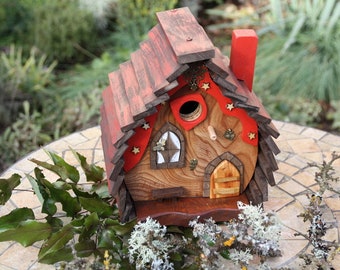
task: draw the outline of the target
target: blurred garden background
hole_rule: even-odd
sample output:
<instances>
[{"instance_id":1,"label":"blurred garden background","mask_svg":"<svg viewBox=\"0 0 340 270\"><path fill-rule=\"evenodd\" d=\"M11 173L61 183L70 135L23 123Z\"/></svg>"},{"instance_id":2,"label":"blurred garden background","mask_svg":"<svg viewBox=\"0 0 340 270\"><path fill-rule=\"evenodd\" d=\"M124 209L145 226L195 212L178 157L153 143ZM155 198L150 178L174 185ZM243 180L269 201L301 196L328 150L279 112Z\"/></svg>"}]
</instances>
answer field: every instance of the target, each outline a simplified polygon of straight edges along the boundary
<instances>
[{"instance_id":1,"label":"blurred garden background","mask_svg":"<svg viewBox=\"0 0 340 270\"><path fill-rule=\"evenodd\" d=\"M228 56L232 28L252 28L256 30L259 37L254 90L261 99L273 119L311 126L339 134L340 130L340 2L336 0L192 0L44 0L0 0L0 172L28 153L48 143L68 134L99 124L100 116L101 92L109 84L107 74L116 69L119 64L129 59L130 53L136 50L149 31L156 23L155 12L183 6L189 6L216 46Z\"/></svg>"}]
</instances>

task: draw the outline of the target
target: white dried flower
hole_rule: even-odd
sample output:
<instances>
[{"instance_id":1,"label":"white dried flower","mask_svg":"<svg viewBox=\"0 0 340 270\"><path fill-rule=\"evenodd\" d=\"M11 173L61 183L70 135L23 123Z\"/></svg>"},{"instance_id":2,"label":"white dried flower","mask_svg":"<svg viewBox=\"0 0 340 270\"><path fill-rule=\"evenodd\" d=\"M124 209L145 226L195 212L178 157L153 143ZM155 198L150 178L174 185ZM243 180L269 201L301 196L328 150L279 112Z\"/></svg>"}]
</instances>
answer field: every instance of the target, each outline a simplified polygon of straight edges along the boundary
<instances>
[{"instance_id":1,"label":"white dried flower","mask_svg":"<svg viewBox=\"0 0 340 270\"><path fill-rule=\"evenodd\" d=\"M250 260L254 259L253 258L253 256L250 252L250 249L247 248L245 251L241 250L231 249L229 254L230 258L235 264L248 265Z\"/></svg>"},{"instance_id":2,"label":"white dried flower","mask_svg":"<svg viewBox=\"0 0 340 270\"><path fill-rule=\"evenodd\" d=\"M259 265L258 265L256 269L259 270L271 270L271 267L265 262L263 263L262 263Z\"/></svg>"},{"instance_id":3,"label":"white dried flower","mask_svg":"<svg viewBox=\"0 0 340 270\"><path fill-rule=\"evenodd\" d=\"M145 269L149 268L154 269L160 269L169 270L173 269L172 265L168 261L168 252L171 247L170 243L165 236L166 232L166 226L162 226L159 222L149 217L143 222L138 222L135 226L130 238L128 241L129 245L128 252L129 250L129 259L131 263L136 263L136 269ZM157 265L159 268L153 268L152 264Z\"/></svg>"},{"instance_id":4,"label":"white dried flower","mask_svg":"<svg viewBox=\"0 0 340 270\"><path fill-rule=\"evenodd\" d=\"M163 260L159 258L155 259L157 260L152 261L151 268L153 270L161 270L159 269L166 270L173 270L174 268L173 269L173 264L168 261L168 259Z\"/></svg>"},{"instance_id":5,"label":"white dried flower","mask_svg":"<svg viewBox=\"0 0 340 270\"><path fill-rule=\"evenodd\" d=\"M319 249L315 248L314 250L313 248L313 253L316 259L320 260L321 261L327 259L329 254L328 255L328 251L326 251L323 249Z\"/></svg>"},{"instance_id":6,"label":"white dried flower","mask_svg":"<svg viewBox=\"0 0 340 270\"><path fill-rule=\"evenodd\" d=\"M215 269L218 265L218 256L217 247L216 243L217 239L222 239L226 238L225 233L220 226L218 226L212 218L206 219L204 223L198 222L199 216L196 219L189 222L189 226L193 227L193 236L197 239L197 243L202 252L200 259L200 265L201 269Z\"/></svg>"},{"instance_id":7,"label":"white dried flower","mask_svg":"<svg viewBox=\"0 0 340 270\"><path fill-rule=\"evenodd\" d=\"M218 226L212 218L205 220L205 223L202 223L198 222L199 217L196 217L198 218L189 222L189 226L193 227L193 235L194 237L198 237L205 241L205 242L210 244L214 244L216 240L216 236L221 234L222 233L223 233L222 229Z\"/></svg>"},{"instance_id":8,"label":"white dried flower","mask_svg":"<svg viewBox=\"0 0 340 270\"><path fill-rule=\"evenodd\" d=\"M238 242L245 242L249 244L260 254L264 256L273 255L279 253L279 242L281 234L281 226L278 219L274 213L265 213L260 205L257 206L244 204L243 202L238 202L238 208L242 211L238 216L239 221L235 221L229 224L229 227L236 238Z\"/></svg>"}]
</instances>

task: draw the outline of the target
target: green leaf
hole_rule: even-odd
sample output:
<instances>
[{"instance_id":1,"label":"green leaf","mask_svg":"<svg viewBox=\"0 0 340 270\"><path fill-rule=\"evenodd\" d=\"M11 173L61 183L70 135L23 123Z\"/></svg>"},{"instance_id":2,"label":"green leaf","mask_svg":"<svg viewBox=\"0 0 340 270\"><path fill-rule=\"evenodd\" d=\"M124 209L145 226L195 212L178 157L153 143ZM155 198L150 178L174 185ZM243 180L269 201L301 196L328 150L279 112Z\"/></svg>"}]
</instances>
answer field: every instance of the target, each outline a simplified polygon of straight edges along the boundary
<instances>
[{"instance_id":1,"label":"green leaf","mask_svg":"<svg viewBox=\"0 0 340 270\"><path fill-rule=\"evenodd\" d=\"M130 221L126 223L122 224L117 220L109 219L107 219L105 225L106 228L109 229L114 230L117 235L122 236L129 234L130 234L137 222L136 219Z\"/></svg>"},{"instance_id":2,"label":"green leaf","mask_svg":"<svg viewBox=\"0 0 340 270\"><path fill-rule=\"evenodd\" d=\"M79 200L82 207L92 213L94 212L98 213L99 216L104 217L108 217L112 215L114 210L115 209L99 198L87 198L79 197Z\"/></svg>"},{"instance_id":3,"label":"green leaf","mask_svg":"<svg viewBox=\"0 0 340 270\"><path fill-rule=\"evenodd\" d=\"M116 245L118 251L119 249L120 251L122 244L122 240L118 237L117 236L113 230L111 230L103 229L99 235L98 242L98 248L109 250L115 249L114 248Z\"/></svg>"},{"instance_id":4,"label":"green leaf","mask_svg":"<svg viewBox=\"0 0 340 270\"><path fill-rule=\"evenodd\" d=\"M0 232L2 232L9 229L13 229L15 228L23 221L31 219L35 219L34 213L33 213L32 209L26 208L17 208L19 209L15 209L8 214L1 217L0 218Z\"/></svg>"},{"instance_id":5,"label":"green leaf","mask_svg":"<svg viewBox=\"0 0 340 270\"><path fill-rule=\"evenodd\" d=\"M103 180L104 178L104 169L100 167L93 164L88 164L85 157L71 149L73 153L78 160L81 166L84 171L86 178L88 182L98 182Z\"/></svg>"},{"instance_id":6,"label":"green leaf","mask_svg":"<svg viewBox=\"0 0 340 270\"><path fill-rule=\"evenodd\" d=\"M49 216L48 216L45 218L48 223L52 226L52 231L55 232L60 230L63 226L63 222L60 218Z\"/></svg>"},{"instance_id":7,"label":"green leaf","mask_svg":"<svg viewBox=\"0 0 340 270\"><path fill-rule=\"evenodd\" d=\"M37 182L37 179L36 179L30 175L28 174L26 174L27 179L28 179L31 184L33 190L35 194L39 200L42 206L43 202L44 204L44 199L41 193L39 186Z\"/></svg>"},{"instance_id":8,"label":"green leaf","mask_svg":"<svg viewBox=\"0 0 340 270\"><path fill-rule=\"evenodd\" d=\"M68 183L60 180L56 180L58 181L53 182L53 186L57 189L62 190L69 190L73 187Z\"/></svg>"},{"instance_id":9,"label":"green leaf","mask_svg":"<svg viewBox=\"0 0 340 270\"><path fill-rule=\"evenodd\" d=\"M92 213L88 216L85 218L84 223L85 228L89 230L90 229L96 227L99 223L99 221L98 214L94 212L95 213Z\"/></svg>"},{"instance_id":10,"label":"green leaf","mask_svg":"<svg viewBox=\"0 0 340 270\"><path fill-rule=\"evenodd\" d=\"M65 261L71 261L75 258L74 257L72 253L72 248L68 246L66 246L56 251L58 252L52 252L47 254L39 260L40 263L49 264L54 264L58 262Z\"/></svg>"},{"instance_id":11,"label":"green leaf","mask_svg":"<svg viewBox=\"0 0 340 270\"><path fill-rule=\"evenodd\" d=\"M184 237L188 239L192 239L194 238L193 233L193 229L189 227L187 228L185 228L183 229L184 233Z\"/></svg>"},{"instance_id":12,"label":"green leaf","mask_svg":"<svg viewBox=\"0 0 340 270\"><path fill-rule=\"evenodd\" d=\"M213 240L212 241L210 237L205 238L204 236L203 239L205 239L207 244L208 244L208 246L212 247L216 244L215 243Z\"/></svg>"},{"instance_id":13,"label":"green leaf","mask_svg":"<svg viewBox=\"0 0 340 270\"><path fill-rule=\"evenodd\" d=\"M73 219L71 222L72 226L76 229L81 228L83 227L84 223L85 220L83 216L79 217L81 218Z\"/></svg>"},{"instance_id":14,"label":"green leaf","mask_svg":"<svg viewBox=\"0 0 340 270\"><path fill-rule=\"evenodd\" d=\"M27 220L20 223L15 229L11 229L4 231L0 233L0 241L15 241L19 243L25 247L29 246L38 241L43 240L49 237L51 233L51 226L47 223L42 223L32 220Z\"/></svg>"},{"instance_id":15,"label":"green leaf","mask_svg":"<svg viewBox=\"0 0 340 270\"><path fill-rule=\"evenodd\" d=\"M2 178L0 180L0 205L4 205L10 198L12 194L13 189L19 185L20 183L21 176L18 174L13 174L12 176L6 179Z\"/></svg>"},{"instance_id":16,"label":"green leaf","mask_svg":"<svg viewBox=\"0 0 340 270\"><path fill-rule=\"evenodd\" d=\"M69 251L71 255L73 250L69 249L71 248L65 247L70 240L73 239L74 235L74 230L72 225L70 224L65 225L60 231L57 232L52 234L49 238L42 246L39 252L38 257L39 262L48 263L53 263L58 261L60 261L56 259L61 257L59 255L65 253L63 252ZM65 257L65 262L66 260L70 257ZM61 258L62 262L64 259Z\"/></svg>"},{"instance_id":17,"label":"green leaf","mask_svg":"<svg viewBox=\"0 0 340 270\"><path fill-rule=\"evenodd\" d=\"M44 200L42 207L42 213L46 213L47 215L52 216L57 212L57 208L55 204L55 200L54 200L51 198L46 198L48 199Z\"/></svg>"},{"instance_id":18,"label":"green leaf","mask_svg":"<svg viewBox=\"0 0 340 270\"><path fill-rule=\"evenodd\" d=\"M79 236L79 241L81 241L84 239L90 239L93 235L97 233L99 228L98 227L100 224L99 219L97 213L93 212L95 213L92 213L88 216L84 218L84 221L81 232Z\"/></svg>"},{"instance_id":19,"label":"green leaf","mask_svg":"<svg viewBox=\"0 0 340 270\"><path fill-rule=\"evenodd\" d=\"M220 255L224 258L228 260L230 260L230 254L228 249L223 249L220 251Z\"/></svg>"},{"instance_id":20,"label":"green leaf","mask_svg":"<svg viewBox=\"0 0 340 270\"><path fill-rule=\"evenodd\" d=\"M77 252L77 256L82 257L87 257L93 254L96 250L96 243L92 240L89 239L82 241L75 244L75 249Z\"/></svg>"},{"instance_id":21,"label":"green leaf","mask_svg":"<svg viewBox=\"0 0 340 270\"><path fill-rule=\"evenodd\" d=\"M75 194L77 197L92 198L98 198L98 195L96 193L92 193L85 191L78 186L74 184L72 184L72 189Z\"/></svg>"},{"instance_id":22,"label":"green leaf","mask_svg":"<svg viewBox=\"0 0 340 270\"><path fill-rule=\"evenodd\" d=\"M34 159L30 159L30 161L36 163L37 165L49 170L57 174L61 179L65 181L67 178L67 173L65 168L50 164L50 163L40 161L33 158Z\"/></svg>"},{"instance_id":23,"label":"green leaf","mask_svg":"<svg viewBox=\"0 0 340 270\"><path fill-rule=\"evenodd\" d=\"M184 234L183 230L182 230L177 226L169 225L171 226L167 226L167 233L173 233Z\"/></svg>"},{"instance_id":24,"label":"green leaf","mask_svg":"<svg viewBox=\"0 0 340 270\"><path fill-rule=\"evenodd\" d=\"M35 159L30 159L30 161L31 161L37 164L37 165L49 170L55 173L59 176L61 180L66 181L70 176L72 177L74 176L69 175L69 174L66 168L62 166L58 165L54 165L47 162L43 162ZM69 179L73 180L71 178Z\"/></svg>"},{"instance_id":25,"label":"green leaf","mask_svg":"<svg viewBox=\"0 0 340 270\"><path fill-rule=\"evenodd\" d=\"M81 207L76 198L73 197L66 191L55 188L48 180L42 178L42 182L49 191L50 195L51 198L56 202L60 202L62 205L62 210L66 212L67 216L74 217L81 209Z\"/></svg>"},{"instance_id":26,"label":"green leaf","mask_svg":"<svg viewBox=\"0 0 340 270\"><path fill-rule=\"evenodd\" d=\"M92 191L96 193L101 198L110 198L111 196L108 189L108 185L107 181L103 181L103 182L96 184L92 186Z\"/></svg>"},{"instance_id":27,"label":"green leaf","mask_svg":"<svg viewBox=\"0 0 340 270\"><path fill-rule=\"evenodd\" d=\"M176 252L175 253L171 253L170 256L170 260L172 261L176 261L178 262L183 260L183 259L180 253Z\"/></svg>"},{"instance_id":28,"label":"green leaf","mask_svg":"<svg viewBox=\"0 0 340 270\"><path fill-rule=\"evenodd\" d=\"M20 182L21 176L18 174L15 174L11 175L9 178L5 179L2 180L6 180L9 184L10 189L12 190L20 184Z\"/></svg>"},{"instance_id":29,"label":"green leaf","mask_svg":"<svg viewBox=\"0 0 340 270\"><path fill-rule=\"evenodd\" d=\"M76 183L79 181L80 177L78 170L73 166L69 164L62 158L53 152L47 151L48 154L51 158L54 164L60 167L65 168L67 175L69 179Z\"/></svg>"}]
</instances>

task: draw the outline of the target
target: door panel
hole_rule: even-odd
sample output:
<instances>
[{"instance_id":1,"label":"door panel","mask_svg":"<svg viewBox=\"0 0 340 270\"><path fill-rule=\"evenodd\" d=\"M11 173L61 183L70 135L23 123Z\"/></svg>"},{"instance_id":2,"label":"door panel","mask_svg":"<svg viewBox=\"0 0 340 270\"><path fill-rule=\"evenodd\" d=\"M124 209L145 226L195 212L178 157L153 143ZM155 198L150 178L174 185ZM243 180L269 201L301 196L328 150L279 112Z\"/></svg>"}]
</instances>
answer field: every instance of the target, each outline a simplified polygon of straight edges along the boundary
<instances>
[{"instance_id":1,"label":"door panel","mask_svg":"<svg viewBox=\"0 0 340 270\"><path fill-rule=\"evenodd\" d=\"M231 162L227 160L223 160L220 164L218 164L211 175L210 180L210 198L221 198L225 197L238 196L240 192L240 174L238 170Z\"/></svg>"}]
</instances>

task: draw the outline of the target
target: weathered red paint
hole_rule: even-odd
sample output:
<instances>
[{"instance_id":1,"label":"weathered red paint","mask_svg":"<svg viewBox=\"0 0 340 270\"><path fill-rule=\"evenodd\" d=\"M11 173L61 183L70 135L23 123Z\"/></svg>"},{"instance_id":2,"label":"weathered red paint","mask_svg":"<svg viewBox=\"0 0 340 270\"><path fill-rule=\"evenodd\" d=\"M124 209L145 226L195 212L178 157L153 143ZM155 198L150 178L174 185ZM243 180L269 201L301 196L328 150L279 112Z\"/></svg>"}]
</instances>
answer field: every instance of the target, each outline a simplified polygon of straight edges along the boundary
<instances>
[{"instance_id":1,"label":"weathered red paint","mask_svg":"<svg viewBox=\"0 0 340 270\"><path fill-rule=\"evenodd\" d=\"M177 122L186 130L190 130L206 119L207 113L207 106L203 98L200 94L194 93L196 94L189 94L178 98L170 102L170 106L173 114ZM187 121L182 118L180 114L180 109L185 102L189 102L191 101L195 101L199 103L201 107L201 112L199 116L195 120L191 121Z\"/></svg>"},{"instance_id":2,"label":"weathered red paint","mask_svg":"<svg viewBox=\"0 0 340 270\"><path fill-rule=\"evenodd\" d=\"M243 80L250 91L252 91L253 80L255 67L256 55L257 46L258 42L258 38L255 31L251 29L239 29L237 30L233 30L232 35L231 49L230 58L230 67L238 80Z\"/></svg>"}]
</instances>

